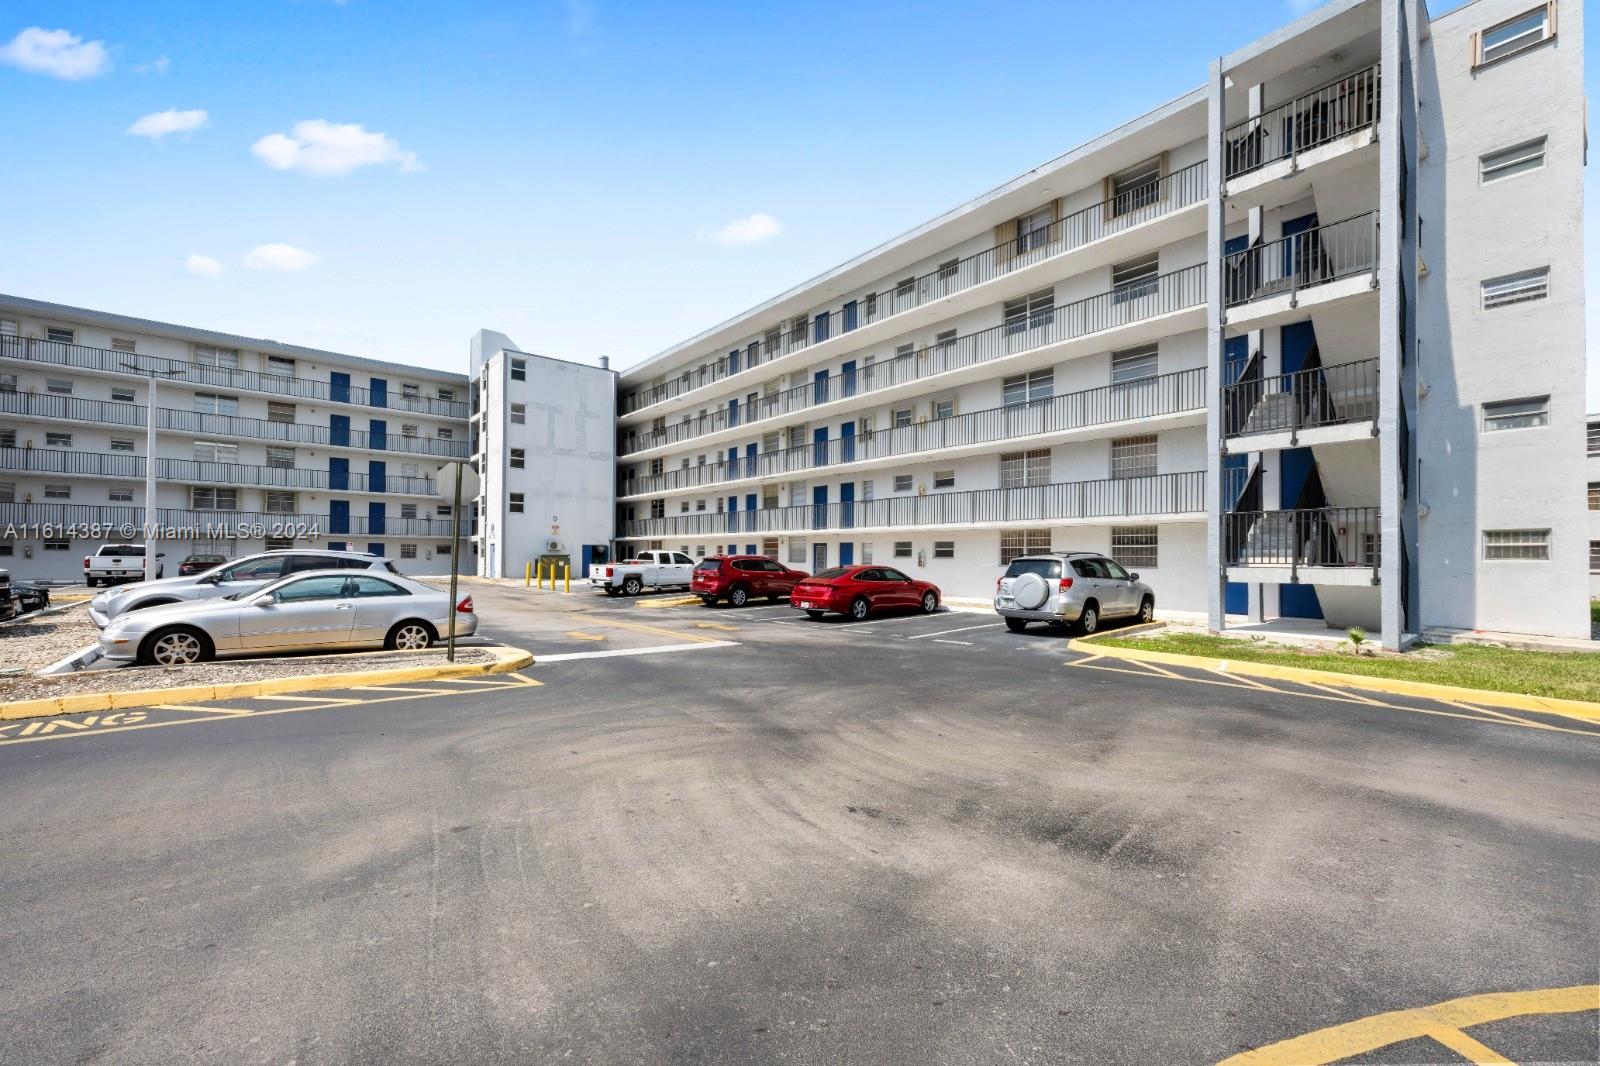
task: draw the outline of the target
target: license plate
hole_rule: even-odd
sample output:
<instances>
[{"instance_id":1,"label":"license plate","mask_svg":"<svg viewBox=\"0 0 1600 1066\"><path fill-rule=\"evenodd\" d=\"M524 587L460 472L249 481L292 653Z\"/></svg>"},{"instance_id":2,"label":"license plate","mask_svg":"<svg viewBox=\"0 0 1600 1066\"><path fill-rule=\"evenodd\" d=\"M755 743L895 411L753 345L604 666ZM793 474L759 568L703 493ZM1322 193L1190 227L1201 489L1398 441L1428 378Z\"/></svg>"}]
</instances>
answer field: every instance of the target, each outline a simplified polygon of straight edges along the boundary
<instances>
[{"instance_id":1,"label":"license plate","mask_svg":"<svg viewBox=\"0 0 1600 1066\"><path fill-rule=\"evenodd\" d=\"M809 609L812 607L812 603L808 601L801 601L799 605L802 609Z\"/></svg>"}]
</instances>

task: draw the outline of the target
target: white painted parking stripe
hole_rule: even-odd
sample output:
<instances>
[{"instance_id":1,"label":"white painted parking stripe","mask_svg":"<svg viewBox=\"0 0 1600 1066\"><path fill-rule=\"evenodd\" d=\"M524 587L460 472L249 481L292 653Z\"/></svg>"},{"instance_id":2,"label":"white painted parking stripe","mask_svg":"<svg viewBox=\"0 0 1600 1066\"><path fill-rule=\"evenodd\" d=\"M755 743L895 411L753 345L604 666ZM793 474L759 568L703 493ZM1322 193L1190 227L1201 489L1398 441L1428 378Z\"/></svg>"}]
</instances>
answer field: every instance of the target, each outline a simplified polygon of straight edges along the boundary
<instances>
[{"instance_id":1,"label":"white painted parking stripe","mask_svg":"<svg viewBox=\"0 0 1600 1066\"><path fill-rule=\"evenodd\" d=\"M934 633L921 634L907 638L912 640L919 639L936 639L951 634L966 632L978 629L999 627L1005 623L988 623L983 625L976 625L950 630L946 630Z\"/></svg>"},{"instance_id":2,"label":"white painted parking stripe","mask_svg":"<svg viewBox=\"0 0 1600 1066\"><path fill-rule=\"evenodd\" d=\"M591 659L658 654L683 651L691 651L710 648L737 646L739 642L731 641L712 641L653 646L640 648L546 655L536 653L534 668L554 663Z\"/></svg>"},{"instance_id":3,"label":"white painted parking stripe","mask_svg":"<svg viewBox=\"0 0 1600 1066\"><path fill-rule=\"evenodd\" d=\"M936 642L955 645L968 646L972 646L972 642L965 641L936 639Z\"/></svg>"}]
</instances>

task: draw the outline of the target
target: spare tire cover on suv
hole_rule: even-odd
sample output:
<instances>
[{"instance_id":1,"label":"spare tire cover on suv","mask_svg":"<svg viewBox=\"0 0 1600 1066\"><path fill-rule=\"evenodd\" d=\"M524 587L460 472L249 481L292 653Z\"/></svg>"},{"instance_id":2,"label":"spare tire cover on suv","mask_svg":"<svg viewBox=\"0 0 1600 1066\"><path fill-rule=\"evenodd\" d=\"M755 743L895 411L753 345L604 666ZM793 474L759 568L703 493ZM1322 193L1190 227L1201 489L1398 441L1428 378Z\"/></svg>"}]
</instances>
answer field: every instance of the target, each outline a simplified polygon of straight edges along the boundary
<instances>
[{"instance_id":1,"label":"spare tire cover on suv","mask_svg":"<svg viewBox=\"0 0 1600 1066\"><path fill-rule=\"evenodd\" d=\"M1049 585L1045 579L1034 573L1026 573L1014 579L1011 585L1011 594L1017 605L1025 610L1036 610L1043 606L1049 597Z\"/></svg>"}]
</instances>

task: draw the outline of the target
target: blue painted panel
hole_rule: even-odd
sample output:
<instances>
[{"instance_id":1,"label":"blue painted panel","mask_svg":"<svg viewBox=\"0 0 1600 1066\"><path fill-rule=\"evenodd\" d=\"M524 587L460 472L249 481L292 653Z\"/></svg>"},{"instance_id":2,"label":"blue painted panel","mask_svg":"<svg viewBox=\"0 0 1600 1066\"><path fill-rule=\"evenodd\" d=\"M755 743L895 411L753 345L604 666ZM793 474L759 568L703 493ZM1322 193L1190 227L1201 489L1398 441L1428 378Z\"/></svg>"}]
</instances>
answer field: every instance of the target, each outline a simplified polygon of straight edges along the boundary
<instances>
[{"instance_id":1,"label":"blue painted panel","mask_svg":"<svg viewBox=\"0 0 1600 1066\"><path fill-rule=\"evenodd\" d=\"M1225 613L1242 615L1248 613L1248 585L1240 582L1227 582L1225 586Z\"/></svg>"},{"instance_id":2,"label":"blue painted panel","mask_svg":"<svg viewBox=\"0 0 1600 1066\"><path fill-rule=\"evenodd\" d=\"M343 551L347 550L347 542L343 541L330 541L328 544L328 550L335 551Z\"/></svg>"},{"instance_id":3,"label":"blue painted panel","mask_svg":"<svg viewBox=\"0 0 1600 1066\"><path fill-rule=\"evenodd\" d=\"M343 500L329 500L329 516L330 532L334 534L348 534L350 530L350 502Z\"/></svg>"},{"instance_id":4,"label":"blue painted panel","mask_svg":"<svg viewBox=\"0 0 1600 1066\"><path fill-rule=\"evenodd\" d=\"M330 399L335 402L349 402L350 396L350 377L348 373L332 372L330 376Z\"/></svg>"},{"instance_id":5,"label":"blue painted panel","mask_svg":"<svg viewBox=\"0 0 1600 1066\"><path fill-rule=\"evenodd\" d=\"M853 543L849 542L841 542L838 547L838 566L848 566L853 565L854 558Z\"/></svg>"},{"instance_id":6,"label":"blue painted panel","mask_svg":"<svg viewBox=\"0 0 1600 1066\"><path fill-rule=\"evenodd\" d=\"M368 474L368 490L376 492L386 491L386 465L384 461L370 460Z\"/></svg>"},{"instance_id":7,"label":"blue painted panel","mask_svg":"<svg viewBox=\"0 0 1600 1066\"><path fill-rule=\"evenodd\" d=\"M368 503L368 533L372 535L381 535L385 534L386 504L381 501Z\"/></svg>"},{"instance_id":8,"label":"blue painted panel","mask_svg":"<svg viewBox=\"0 0 1600 1066\"><path fill-rule=\"evenodd\" d=\"M727 506L726 510L727 520L727 532L738 532L738 496L731 496L727 498Z\"/></svg>"},{"instance_id":9,"label":"blue painted panel","mask_svg":"<svg viewBox=\"0 0 1600 1066\"><path fill-rule=\"evenodd\" d=\"M374 419L369 422L369 447L376 449L386 449L386 421Z\"/></svg>"},{"instance_id":10,"label":"blue painted panel","mask_svg":"<svg viewBox=\"0 0 1600 1066\"><path fill-rule=\"evenodd\" d=\"M740 351L736 349L729 352L727 359L727 372L731 374L740 372Z\"/></svg>"},{"instance_id":11,"label":"blue painted panel","mask_svg":"<svg viewBox=\"0 0 1600 1066\"><path fill-rule=\"evenodd\" d=\"M1225 255L1230 255L1245 250L1249 245L1249 236L1247 234L1226 240L1224 250Z\"/></svg>"},{"instance_id":12,"label":"blue painted panel","mask_svg":"<svg viewBox=\"0 0 1600 1066\"><path fill-rule=\"evenodd\" d=\"M1314 586L1307 584L1286 584L1279 586L1279 614L1286 617L1320 619L1324 617Z\"/></svg>"},{"instance_id":13,"label":"blue painted panel","mask_svg":"<svg viewBox=\"0 0 1600 1066\"><path fill-rule=\"evenodd\" d=\"M728 412L727 425L736 427L739 423L739 401L735 399L728 401Z\"/></svg>"},{"instance_id":14,"label":"blue painted panel","mask_svg":"<svg viewBox=\"0 0 1600 1066\"><path fill-rule=\"evenodd\" d=\"M855 437L856 424L852 421L841 424L839 438L841 443L840 454L840 461L846 463L854 461Z\"/></svg>"},{"instance_id":15,"label":"blue painted panel","mask_svg":"<svg viewBox=\"0 0 1600 1066\"><path fill-rule=\"evenodd\" d=\"M349 487L349 459L342 457L329 457L329 489L335 491L347 491Z\"/></svg>"},{"instance_id":16,"label":"blue painted panel","mask_svg":"<svg viewBox=\"0 0 1600 1066\"><path fill-rule=\"evenodd\" d=\"M387 383L385 379L373 377L370 381L369 405L375 407L387 407Z\"/></svg>"},{"instance_id":17,"label":"blue painted panel","mask_svg":"<svg viewBox=\"0 0 1600 1066\"><path fill-rule=\"evenodd\" d=\"M347 415L330 415L330 443L336 446L350 446L350 420Z\"/></svg>"},{"instance_id":18,"label":"blue painted panel","mask_svg":"<svg viewBox=\"0 0 1600 1066\"><path fill-rule=\"evenodd\" d=\"M758 503L756 494L747 494L745 498L745 531L750 532L755 531L757 518L756 513ZM755 554L755 550L752 546L746 554Z\"/></svg>"},{"instance_id":19,"label":"blue painted panel","mask_svg":"<svg viewBox=\"0 0 1600 1066\"><path fill-rule=\"evenodd\" d=\"M727 457L727 468L726 475L729 480L733 479L739 476L738 467L738 451L737 447L729 447Z\"/></svg>"},{"instance_id":20,"label":"blue painted panel","mask_svg":"<svg viewBox=\"0 0 1600 1066\"><path fill-rule=\"evenodd\" d=\"M1224 346L1224 385L1236 384L1248 361L1249 349L1249 336L1240 336L1226 339Z\"/></svg>"},{"instance_id":21,"label":"blue painted panel","mask_svg":"<svg viewBox=\"0 0 1600 1066\"><path fill-rule=\"evenodd\" d=\"M844 363L841 368L842 390L842 395L846 397L853 396L856 391L857 363L853 360Z\"/></svg>"},{"instance_id":22,"label":"blue painted panel","mask_svg":"<svg viewBox=\"0 0 1600 1066\"><path fill-rule=\"evenodd\" d=\"M384 556L384 546L380 543L372 542L367 545L368 552L374 555Z\"/></svg>"},{"instance_id":23,"label":"blue painted panel","mask_svg":"<svg viewBox=\"0 0 1600 1066\"><path fill-rule=\"evenodd\" d=\"M753 544L746 544L744 554L749 555L757 555L757 545Z\"/></svg>"},{"instance_id":24,"label":"blue painted panel","mask_svg":"<svg viewBox=\"0 0 1600 1066\"><path fill-rule=\"evenodd\" d=\"M827 340L829 336L830 318L827 312L816 314L813 325L814 342L821 342Z\"/></svg>"},{"instance_id":25,"label":"blue painted panel","mask_svg":"<svg viewBox=\"0 0 1600 1066\"><path fill-rule=\"evenodd\" d=\"M839 486L840 516L840 528L853 528L853 513L855 483L844 483Z\"/></svg>"},{"instance_id":26,"label":"blue painted panel","mask_svg":"<svg viewBox=\"0 0 1600 1066\"><path fill-rule=\"evenodd\" d=\"M858 303L854 299L843 305L843 331L850 331L856 329L858 325Z\"/></svg>"},{"instance_id":27,"label":"blue painted panel","mask_svg":"<svg viewBox=\"0 0 1600 1066\"><path fill-rule=\"evenodd\" d=\"M1283 269L1286 276L1298 268L1302 268L1307 265L1307 254L1310 250L1310 240L1290 240L1283 243ZM1286 220L1282 225L1281 234L1284 239L1317 227L1317 216L1314 212L1294 219Z\"/></svg>"},{"instance_id":28,"label":"blue painted panel","mask_svg":"<svg viewBox=\"0 0 1600 1066\"><path fill-rule=\"evenodd\" d=\"M755 476L757 467L757 445L753 443L746 445L745 454L745 465L744 474L747 478Z\"/></svg>"},{"instance_id":29,"label":"blue painted panel","mask_svg":"<svg viewBox=\"0 0 1600 1066\"><path fill-rule=\"evenodd\" d=\"M828 372L824 370L814 373L814 389L813 402L817 404L828 402Z\"/></svg>"},{"instance_id":30,"label":"blue painted panel","mask_svg":"<svg viewBox=\"0 0 1600 1066\"><path fill-rule=\"evenodd\" d=\"M818 529L827 528L827 486L814 486L813 491L813 523L812 528Z\"/></svg>"},{"instance_id":31,"label":"blue painted panel","mask_svg":"<svg viewBox=\"0 0 1600 1066\"><path fill-rule=\"evenodd\" d=\"M1284 509L1293 508L1310 475L1316 464L1313 451L1309 448L1285 449L1279 455L1280 496L1279 508Z\"/></svg>"},{"instance_id":32,"label":"blue painted panel","mask_svg":"<svg viewBox=\"0 0 1600 1066\"><path fill-rule=\"evenodd\" d=\"M813 465L819 467L828 465L828 431L826 427L822 427L813 431Z\"/></svg>"}]
</instances>

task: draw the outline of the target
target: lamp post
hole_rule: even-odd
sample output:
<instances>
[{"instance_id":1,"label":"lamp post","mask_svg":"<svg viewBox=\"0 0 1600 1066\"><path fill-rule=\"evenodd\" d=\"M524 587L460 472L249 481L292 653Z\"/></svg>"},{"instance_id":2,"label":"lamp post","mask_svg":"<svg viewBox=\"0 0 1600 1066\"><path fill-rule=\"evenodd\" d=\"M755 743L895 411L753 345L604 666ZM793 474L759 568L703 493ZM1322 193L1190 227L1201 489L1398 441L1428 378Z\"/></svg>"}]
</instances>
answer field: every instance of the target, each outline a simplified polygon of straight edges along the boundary
<instances>
[{"instance_id":1,"label":"lamp post","mask_svg":"<svg viewBox=\"0 0 1600 1066\"><path fill-rule=\"evenodd\" d=\"M451 562L447 648L447 661L455 661L456 622L458 587L461 509L463 497L476 498L481 488L481 480L476 470L465 460L444 466L437 472L436 491L440 498L452 501L450 517L452 525L450 558Z\"/></svg>"},{"instance_id":2,"label":"lamp post","mask_svg":"<svg viewBox=\"0 0 1600 1066\"><path fill-rule=\"evenodd\" d=\"M171 378L183 374L182 370L158 370L153 367L148 369L132 363L122 362L120 367L148 378L149 384L146 412L145 499L145 520L144 539L145 581L155 580L157 562L154 544L159 535L156 521L155 494L156 423L157 383L161 377Z\"/></svg>"}]
</instances>

